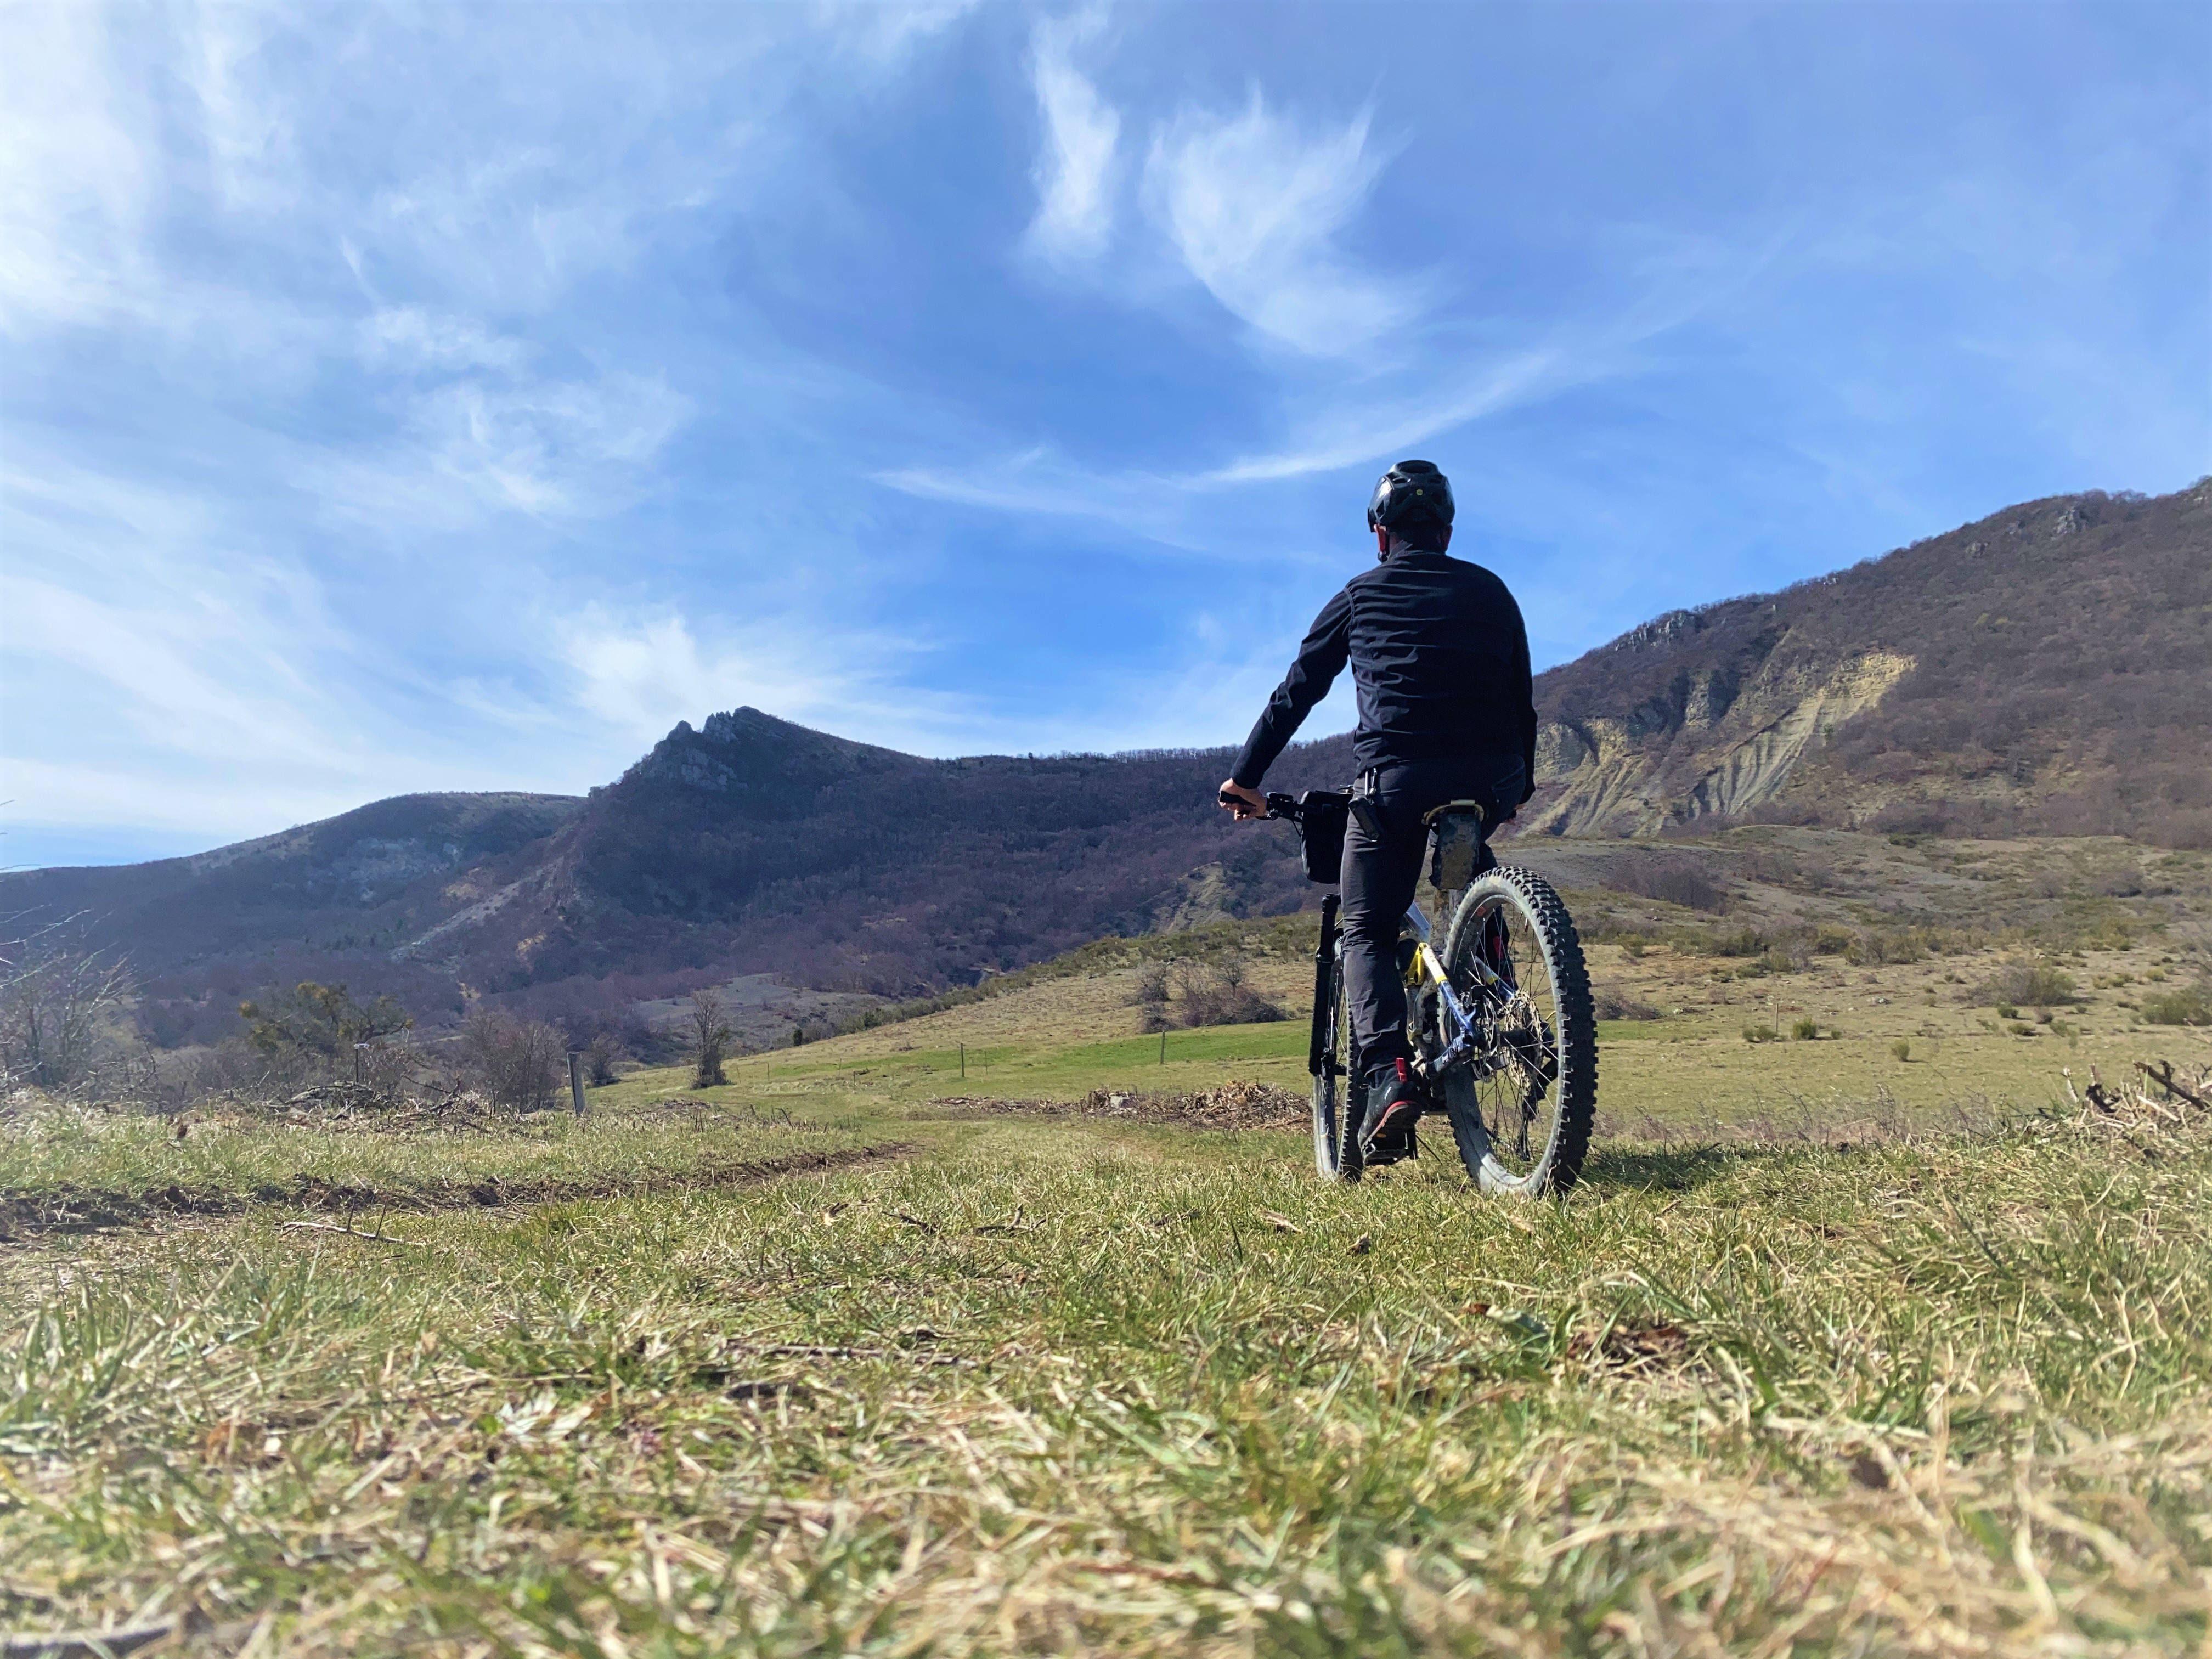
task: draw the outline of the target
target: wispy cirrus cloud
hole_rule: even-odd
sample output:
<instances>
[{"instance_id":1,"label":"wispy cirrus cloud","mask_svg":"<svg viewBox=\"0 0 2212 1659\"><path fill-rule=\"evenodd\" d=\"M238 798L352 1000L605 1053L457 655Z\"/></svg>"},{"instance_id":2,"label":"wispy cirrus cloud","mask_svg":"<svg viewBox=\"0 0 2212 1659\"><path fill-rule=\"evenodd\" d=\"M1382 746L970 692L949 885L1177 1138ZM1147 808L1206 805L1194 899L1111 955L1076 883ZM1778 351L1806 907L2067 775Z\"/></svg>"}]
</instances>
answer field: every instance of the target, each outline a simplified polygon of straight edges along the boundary
<instances>
[{"instance_id":1,"label":"wispy cirrus cloud","mask_svg":"<svg viewBox=\"0 0 2212 1659\"><path fill-rule=\"evenodd\" d=\"M605 517L634 503L651 485L652 467L661 449L692 413L691 402L659 376L611 371L587 380L469 378L439 385L410 397L404 429L379 452L332 451L301 463L301 482L333 512L392 529L462 530L492 514L517 513L540 519Z\"/></svg>"},{"instance_id":2,"label":"wispy cirrus cloud","mask_svg":"<svg viewBox=\"0 0 2212 1659\"><path fill-rule=\"evenodd\" d=\"M1618 354L1587 342L1535 348L1497 359L1450 363L1393 396L1316 398L1314 408L1297 421L1289 443L1182 472L1091 470L1048 446L963 466L897 468L878 475L879 481L908 495L1005 511L1094 518L1120 526L1167 545L1191 549L1214 545L1234 557L1234 544L1202 532L1193 515L1196 502L1224 499L1241 490L1387 460L1453 429L1606 376L1620 367Z\"/></svg>"},{"instance_id":3,"label":"wispy cirrus cloud","mask_svg":"<svg viewBox=\"0 0 2212 1659\"><path fill-rule=\"evenodd\" d=\"M1340 235L1358 215L1386 158L1373 147L1370 115L1364 111L1340 127L1310 131L1272 109L1256 86L1241 112L1185 110L1155 134L1146 162L1146 185L1153 212L1184 264L1219 303L1270 342L1310 356L1342 357L1363 349L1418 316L1423 303L1421 285L1405 277L1380 276L1366 269L1340 245Z\"/></svg>"},{"instance_id":4,"label":"wispy cirrus cloud","mask_svg":"<svg viewBox=\"0 0 2212 1659\"><path fill-rule=\"evenodd\" d=\"M848 625L835 635L840 672L825 674L822 636L798 636L781 623L751 624L725 617L702 627L667 608L620 609L596 605L555 623L551 634L570 676L574 703L597 724L638 749L648 745L683 720L748 704L820 729L866 733L872 741L928 752L940 751L949 732L969 733L988 714L977 700L951 693L915 690L912 671L935 647L926 631Z\"/></svg>"},{"instance_id":5,"label":"wispy cirrus cloud","mask_svg":"<svg viewBox=\"0 0 2212 1659\"><path fill-rule=\"evenodd\" d=\"M486 368L512 371L532 355L526 342L495 333L480 321L409 305L381 307L360 320L356 328L362 359L371 368L402 371Z\"/></svg>"},{"instance_id":6,"label":"wispy cirrus cloud","mask_svg":"<svg viewBox=\"0 0 2212 1659\"><path fill-rule=\"evenodd\" d=\"M6 64L0 98L0 325L18 335L40 325L73 325L133 304L148 270L141 243L161 173L150 143L155 116L151 100L110 59L107 19L92 8L15 6L0 9L0 64Z\"/></svg>"},{"instance_id":7,"label":"wispy cirrus cloud","mask_svg":"<svg viewBox=\"0 0 2212 1659\"><path fill-rule=\"evenodd\" d=\"M279 13L251 6L202 6L184 15L181 71L198 102L210 178L218 198L228 210L267 212L289 209L299 201L304 190L294 148L295 112L290 100L270 78L260 56L280 30Z\"/></svg>"},{"instance_id":8,"label":"wispy cirrus cloud","mask_svg":"<svg viewBox=\"0 0 2212 1659\"><path fill-rule=\"evenodd\" d=\"M1033 169L1040 200L1028 234L1029 245L1048 260L1061 263L1094 257L1103 251L1113 233L1121 116L1073 63L1075 47L1096 39L1103 27L1103 13L1092 9L1062 19L1041 19L1032 32L1030 80L1043 122L1042 141Z\"/></svg>"},{"instance_id":9,"label":"wispy cirrus cloud","mask_svg":"<svg viewBox=\"0 0 2212 1659\"><path fill-rule=\"evenodd\" d=\"M1118 9L1105 14L851 1L748 7L162 7L36 0L0 9L0 760L12 818L94 825L104 857L133 822L245 834L406 788L586 787L677 720L745 701L861 738L932 751L1233 740L1313 609L1359 561L1358 504L1382 461L1427 453L1462 483L1462 543L1512 580L1545 653L1562 657L1659 609L1813 572L2011 501L2067 487L2166 488L2204 469L2208 210L2203 9L2039 6L1996 36L1957 9L1758 8L1710 29L1629 7L1599 37L1557 8L1526 13L1504 76L1489 13L1442 8L1423 25L1424 71L1486 95L1375 104L1356 7Z\"/></svg>"}]
</instances>

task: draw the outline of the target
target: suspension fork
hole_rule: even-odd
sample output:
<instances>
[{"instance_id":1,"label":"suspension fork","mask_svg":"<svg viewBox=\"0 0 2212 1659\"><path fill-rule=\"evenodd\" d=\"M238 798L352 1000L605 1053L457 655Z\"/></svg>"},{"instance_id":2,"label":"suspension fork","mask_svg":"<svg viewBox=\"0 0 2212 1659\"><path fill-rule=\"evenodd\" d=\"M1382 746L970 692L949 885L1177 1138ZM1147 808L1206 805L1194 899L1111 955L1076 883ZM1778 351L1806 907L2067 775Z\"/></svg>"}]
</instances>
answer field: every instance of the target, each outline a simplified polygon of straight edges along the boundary
<instances>
[{"instance_id":1,"label":"suspension fork","mask_svg":"<svg viewBox=\"0 0 2212 1659\"><path fill-rule=\"evenodd\" d=\"M1328 1062L1326 1055L1332 1012L1340 895L1333 893L1324 896L1319 939L1315 955L1315 988L1309 1059L1310 1073L1319 1078Z\"/></svg>"}]
</instances>

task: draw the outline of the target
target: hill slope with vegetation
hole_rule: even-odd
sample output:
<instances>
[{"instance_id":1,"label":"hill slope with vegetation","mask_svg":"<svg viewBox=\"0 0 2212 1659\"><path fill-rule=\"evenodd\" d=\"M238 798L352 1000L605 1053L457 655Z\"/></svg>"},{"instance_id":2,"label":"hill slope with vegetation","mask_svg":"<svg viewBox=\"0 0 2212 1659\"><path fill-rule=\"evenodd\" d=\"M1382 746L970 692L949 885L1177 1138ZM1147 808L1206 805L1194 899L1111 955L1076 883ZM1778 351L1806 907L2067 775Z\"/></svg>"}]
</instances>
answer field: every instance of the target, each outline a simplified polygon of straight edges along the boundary
<instances>
[{"instance_id":1,"label":"hill slope with vegetation","mask_svg":"<svg viewBox=\"0 0 2212 1659\"><path fill-rule=\"evenodd\" d=\"M396 995L430 1019L450 1016L471 995L607 983L623 997L666 996L719 974L772 971L817 987L912 998L1022 967L1099 937L1166 932L1290 911L1312 901L1287 832L1233 830L1211 803L1228 750L932 760L851 742L743 708L678 726L622 777L584 799L511 795L410 796L198 857L121 868L0 875L0 908L26 927L78 916L87 941L125 954L166 1011L165 1042L199 1041L234 1026L239 999L308 977ZM2212 702L2202 688L2212 650L2212 485L2154 499L2094 494L2028 504L1786 592L1670 614L1539 678L1542 786L1520 825L1524 858L1537 837L1704 833L1746 822L1974 835L2116 833L2173 848L2212 846ZM1334 736L1288 751L1270 784L1290 788L1341 783L1351 770L1348 739Z\"/></svg>"},{"instance_id":2,"label":"hill slope with vegetation","mask_svg":"<svg viewBox=\"0 0 2212 1659\"><path fill-rule=\"evenodd\" d=\"M1954 834L2122 834L2168 846L2212 847L2212 698L2204 690L2212 653L2212 483L2160 498L2083 495L2029 503L1784 592L1670 613L1540 678L1540 793L1528 828L1553 834L1652 833L1705 823L1752 820Z\"/></svg>"}]
</instances>

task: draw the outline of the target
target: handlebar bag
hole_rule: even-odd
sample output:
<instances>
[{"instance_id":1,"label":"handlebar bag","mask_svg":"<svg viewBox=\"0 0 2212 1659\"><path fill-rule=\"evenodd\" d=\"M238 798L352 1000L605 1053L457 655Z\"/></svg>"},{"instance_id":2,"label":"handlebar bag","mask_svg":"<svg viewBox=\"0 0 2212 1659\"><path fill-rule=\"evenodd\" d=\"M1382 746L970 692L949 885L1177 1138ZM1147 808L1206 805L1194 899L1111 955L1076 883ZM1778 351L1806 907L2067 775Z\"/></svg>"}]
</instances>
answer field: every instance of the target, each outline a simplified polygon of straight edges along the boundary
<instances>
[{"instance_id":1,"label":"handlebar bag","mask_svg":"<svg viewBox=\"0 0 2212 1659\"><path fill-rule=\"evenodd\" d=\"M1309 881L1333 885L1341 879L1343 849L1351 798L1348 792L1308 791L1299 798L1299 825L1304 868Z\"/></svg>"}]
</instances>

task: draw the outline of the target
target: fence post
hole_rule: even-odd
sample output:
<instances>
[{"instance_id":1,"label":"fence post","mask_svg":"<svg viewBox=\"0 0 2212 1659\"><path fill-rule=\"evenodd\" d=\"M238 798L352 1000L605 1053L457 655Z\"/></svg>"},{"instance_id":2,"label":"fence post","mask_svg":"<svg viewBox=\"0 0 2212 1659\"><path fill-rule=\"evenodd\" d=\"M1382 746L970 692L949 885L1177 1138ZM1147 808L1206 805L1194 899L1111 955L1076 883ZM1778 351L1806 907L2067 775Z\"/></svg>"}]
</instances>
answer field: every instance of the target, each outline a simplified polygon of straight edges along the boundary
<instances>
[{"instance_id":1,"label":"fence post","mask_svg":"<svg viewBox=\"0 0 2212 1659\"><path fill-rule=\"evenodd\" d=\"M569 1050L567 1054L569 1082L574 1115L580 1119L586 1115L586 1102L581 1072L581 1051Z\"/></svg>"},{"instance_id":2,"label":"fence post","mask_svg":"<svg viewBox=\"0 0 2212 1659\"><path fill-rule=\"evenodd\" d=\"M356 1042L353 1046L352 1082L356 1085L360 1085L362 1060L362 1052L368 1045L364 1042Z\"/></svg>"},{"instance_id":3,"label":"fence post","mask_svg":"<svg viewBox=\"0 0 2212 1659\"><path fill-rule=\"evenodd\" d=\"M964 1081L965 1074L965 1065L964 1042L959 1045L959 1075L961 1079Z\"/></svg>"},{"instance_id":4,"label":"fence post","mask_svg":"<svg viewBox=\"0 0 2212 1659\"><path fill-rule=\"evenodd\" d=\"M1159 1064L1164 1066L1165 1060L1165 1053L1167 1043L1167 1033L1164 1030L1160 1035L1160 1044Z\"/></svg>"}]
</instances>

